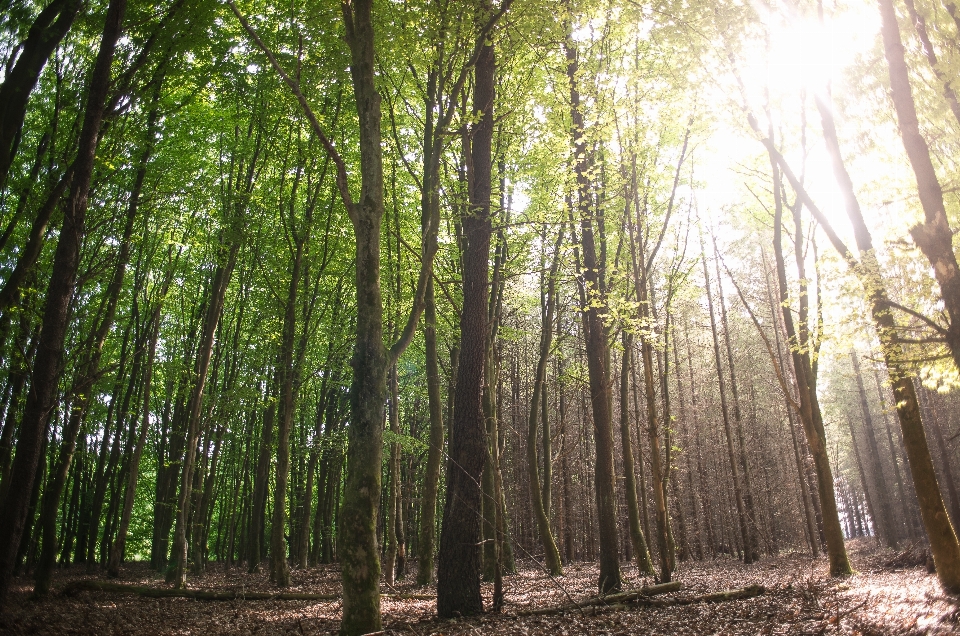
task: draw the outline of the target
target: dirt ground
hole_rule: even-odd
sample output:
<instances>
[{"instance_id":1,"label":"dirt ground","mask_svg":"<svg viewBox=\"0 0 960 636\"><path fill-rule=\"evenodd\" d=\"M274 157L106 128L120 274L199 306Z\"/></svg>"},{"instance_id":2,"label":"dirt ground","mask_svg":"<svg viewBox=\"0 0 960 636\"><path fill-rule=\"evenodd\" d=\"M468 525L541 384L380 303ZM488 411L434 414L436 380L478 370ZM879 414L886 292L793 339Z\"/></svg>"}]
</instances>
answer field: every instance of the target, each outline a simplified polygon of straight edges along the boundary
<instances>
[{"instance_id":1,"label":"dirt ground","mask_svg":"<svg viewBox=\"0 0 960 636\"><path fill-rule=\"evenodd\" d=\"M760 584L768 591L755 598L720 603L568 612L534 616L517 616L526 610L558 606L594 595L598 568L593 563L574 563L565 568L565 576L553 580L533 563L524 563L519 575L505 577L506 603L504 613L447 621L435 618L435 601L383 598L384 634L418 636L483 634L618 635L634 634L811 635L818 634L879 635L960 634L960 598L942 593L932 575L909 554L900 558L862 542L851 542L850 552L857 575L843 580L826 578L826 560L793 555L765 559L748 567L730 559L680 565L675 577L684 587L678 592L656 598L665 600ZM341 607L339 601L313 601L249 600L207 601L173 598L153 598L102 592L55 593L41 601L30 600L31 579L18 578L7 612L0 616L1 634L320 634L337 632ZM214 566L204 577L190 579L191 588L274 592L265 573L252 575ZM331 566L292 571L293 591L338 594L340 570ZM141 564L126 565L122 582L164 587L163 579ZM58 590L71 581L92 577L76 566L58 572L54 587ZM434 590L415 587L409 574L406 581L382 591L424 594ZM633 568L624 563L629 588L654 582L636 578ZM493 586L484 585L485 601L489 604Z\"/></svg>"}]
</instances>

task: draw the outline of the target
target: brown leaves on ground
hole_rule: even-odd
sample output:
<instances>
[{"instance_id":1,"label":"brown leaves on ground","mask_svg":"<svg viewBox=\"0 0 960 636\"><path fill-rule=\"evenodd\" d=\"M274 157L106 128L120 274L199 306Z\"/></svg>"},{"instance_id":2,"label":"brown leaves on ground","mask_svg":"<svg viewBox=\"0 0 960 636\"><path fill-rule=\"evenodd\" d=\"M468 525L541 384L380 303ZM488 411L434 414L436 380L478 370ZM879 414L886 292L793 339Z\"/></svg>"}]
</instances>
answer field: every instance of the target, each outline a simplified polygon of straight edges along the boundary
<instances>
[{"instance_id":1,"label":"brown leaves on ground","mask_svg":"<svg viewBox=\"0 0 960 636\"><path fill-rule=\"evenodd\" d=\"M924 566L900 567L892 554L853 541L850 546L857 575L844 580L827 578L825 560L793 555L767 558L749 567L729 559L681 564L676 578L684 583L680 595L697 595L756 584L766 586L765 596L721 603L670 607L642 607L594 613L569 612L536 616L515 616L524 610L565 605L594 596L598 570L594 564L578 563L567 565L564 577L552 579L532 563L524 564L519 575L505 577L507 600L505 612L445 622L435 619L435 601L382 598L385 633L424 636L494 634L604 634L611 636L625 634L876 635L960 634L960 599L944 594ZM39 601L29 600L31 580L20 578L0 623L0 634L312 634L335 633L339 625L340 601L200 601L189 599L157 599L97 592L81 592L72 597L56 594ZM266 573L254 574L213 565L205 576L190 578L190 587L201 589L276 592ZM291 592L338 593L340 577L336 565L293 571ZM125 566L122 582L163 587L162 577L139 564ZM61 588L69 581L90 578L80 566L57 572L56 587ZM383 592L422 593L430 590L413 586L413 575ZM624 563L631 588L653 583L651 579L639 580ZM489 603L493 585L484 586L485 600Z\"/></svg>"}]
</instances>

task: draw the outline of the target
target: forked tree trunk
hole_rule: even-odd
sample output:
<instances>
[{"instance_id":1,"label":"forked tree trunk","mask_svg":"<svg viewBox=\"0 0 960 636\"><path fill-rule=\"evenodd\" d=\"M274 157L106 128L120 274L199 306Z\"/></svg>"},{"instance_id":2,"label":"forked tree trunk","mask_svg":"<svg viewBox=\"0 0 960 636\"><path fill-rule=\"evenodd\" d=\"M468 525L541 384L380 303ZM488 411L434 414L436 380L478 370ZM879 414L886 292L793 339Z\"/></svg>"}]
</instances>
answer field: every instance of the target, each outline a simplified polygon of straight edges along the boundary
<instances>
[{"instance_id":1,"label":"forked tree trunk","mask_svg":"<svg viewBox=\"0 0 960 636\"><path fill-rule=\"evenodd\" d=\"M927 533L940 584L951 593L960 592L960 544L945 508L926 438L917 397L912 380L904 367L905 353L897 335L897 324L892 314L880 268L872 244L872 237L866 225L840 152L832 110L822 100L818 100L827 148L837 180L843 194L860 256L859 262L832 229L828 220L817 207L768 137L761 140L805 204L818 220L839 254L858 276L865 290L887 367L892 381L896 407L922 517Z\"/></svg>"},{"instance_id":2,"label":"forked tree trunk","mask_svg":"<svg viewBox=\"0 0 960 636\"><path fill-rule=\"evenodd\" d=\"M84 3L82 0L52 0L37 16L29 30L26 39L21 43L19 53L12 68L7 70L4 81L0 86L0 191L4 187L23 127L30 96L48 59L70 28Z\"/></svg>"},{"instance_id":3,"label":"forked tree trunk","mask_svg":"<svg viewBox=\"0 0 960 636\"><path fill-rule=\"evenodd\" d=\"M799 401L798 413L813 460L822 517L824 538L828 555L830 576L849 576L853 571L847 555L837 507L833 474L827 452L826 439L821 412L815 386L815 380L808 349L798 336L789 302L785 262L781 241L783 208L781 170L771 144L768 149L773 176L775 210L774 231L774 250L779 291L780 311L793 364L793 375L796 382Z\"/></svg>"}]
</instances>

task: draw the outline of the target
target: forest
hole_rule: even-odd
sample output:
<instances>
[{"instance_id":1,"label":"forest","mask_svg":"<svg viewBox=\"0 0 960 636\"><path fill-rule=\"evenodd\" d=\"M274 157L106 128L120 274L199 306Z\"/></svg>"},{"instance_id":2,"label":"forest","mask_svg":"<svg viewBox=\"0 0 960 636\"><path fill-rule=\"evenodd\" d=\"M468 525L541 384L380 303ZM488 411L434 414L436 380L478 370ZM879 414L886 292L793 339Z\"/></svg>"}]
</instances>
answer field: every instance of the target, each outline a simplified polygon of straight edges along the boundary
<instances>
[{"instance_id":1,"label":"forest","mask_svg":"<svg viewBox=\"0 0 960 636\"><path fill-rule=\"evenodd\" d=\"M960 8L951 0L227 0L0 0L0 634L338 633L343 634L960 634L960 242Z\"/></svg>"}]
</instances>

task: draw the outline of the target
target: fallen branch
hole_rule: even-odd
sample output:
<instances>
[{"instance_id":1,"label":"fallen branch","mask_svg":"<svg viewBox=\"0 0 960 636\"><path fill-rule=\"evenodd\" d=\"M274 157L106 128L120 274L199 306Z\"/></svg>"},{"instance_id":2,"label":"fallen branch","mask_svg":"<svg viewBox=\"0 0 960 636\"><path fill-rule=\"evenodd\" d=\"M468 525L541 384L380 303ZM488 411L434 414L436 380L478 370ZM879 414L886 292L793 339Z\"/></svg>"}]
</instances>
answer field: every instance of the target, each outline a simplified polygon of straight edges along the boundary
<instances>
[{"instance_id":1,"label":"fallen branch","mask_svg":"<svg viewBox=\"0 0 960 636\"><path fill-rule=\"evenodd\" d=\"M518 616L538 615L577 610L585 608L600 606L611 606L627 602L633 602L646 597L678 591L682 586L681 582L676 581L642 588L635 590L586 599L578 603L546 608L527 610L517 613Z\"/></svg>"},{"instance_id":2,"label":"fallen branch","mask_svg":"<svg viewBox=\"0 0 960 636\"><path fill-rule=\"evenodd\" d=\"M590 599L580 603L580 607L591 613L626 610L641 607L666 607L705 603L714 603L751 598L762 595L766 592L765 586L753 585L738 589L712 593L696 596L661 599L647 598L653 595L680 590L679 582L674 584L664 584L631 592L611 595L601 598ZM518 612L515 616L544 615L578 610L577 606L566 605ZM661 589L669 586L674 586L667 589Z\"/></svg>"},{"instance_id":3,"label":"fallen branch","mask_svg":"<svg viewBox=\"0 0 960 636\"><path fill-rule=\"evenodd\" d=\"M62 590L63 595L72 595L82 591L95 591L137 595L154 598L189 598L199 600L223 601L232 600L338 600L342 597L337 594L318 594L291 592L257 592L242 590L226 590L222 591L161 588L101 581L79 580L67 584ZM394 598L416 600L432 600L436 595L420 594L384 593L380 595Z\"/></svg>"}]
</instances>

